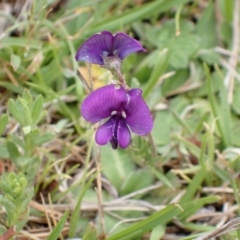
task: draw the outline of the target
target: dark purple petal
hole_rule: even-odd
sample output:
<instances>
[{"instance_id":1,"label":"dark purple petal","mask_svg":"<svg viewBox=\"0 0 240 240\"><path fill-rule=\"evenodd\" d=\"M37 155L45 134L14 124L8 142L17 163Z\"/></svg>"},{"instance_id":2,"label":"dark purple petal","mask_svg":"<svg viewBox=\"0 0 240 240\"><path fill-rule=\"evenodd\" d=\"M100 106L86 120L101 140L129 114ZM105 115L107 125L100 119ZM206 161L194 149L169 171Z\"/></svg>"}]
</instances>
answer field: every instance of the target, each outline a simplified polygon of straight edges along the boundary
<instances>
[{"instance_id":1,"label":"dark purple petal","mask_svg":"<svg viewBox=\"0 0 240 240\"><path fill-rule=\"evenodd\" d=\"M77 61L81 60L82 61L90 62L90 63L102 65L104 64L102 56L105 55L106 57L109 53L112 54L113 41L114 41L113 35L109 32L108 31L104 31L102 32L94 35L84 42L77 52L76 56L75 57Z\"/></svg>"},{"instance_id":2,"label":"dark purple petal","mask_svg":"<svg viewBox=\"0 0 240 240\"><path fill-rule=\"evenodd\" d=\"M113 135L112 129L115 121L111 118L110 119L98 128L96 132L95 137L96 142L100 145L104 145L106 144L112 139Z\"/></svg>"},{"instance_id":3,"label":"dark purple petal","mask_svg":"<svg viewBox=\"0 0 240 240\"><path fill-rule=\"evenodd\" d=\"M115 111L119 110L119 108L125 104L127 100L127 95L125 90L121 87L117 87L116 85L112 84L100 88L94 91L89 95L86 97L82 104L80 108L81 113L84 119L92 123L95 123L100 121L101 120L111 116L112 112Z\"/></svg>"},{"instance_id":4,"label":"dark purple petal","mask_svg":"<svg viewBox=\"0 0 240 240\"><path fill-rule=\"evenodd\" d=\"M117 137L118 143L121 148L125 148L128 147L131 141L131 134L129 129L125 122L125 119L122 118L119 120L117 132Z\"/></svg>"},{"instance_id":5,"label":"dark purple petal","mask_svg":"<svg viewBox=\"0 0 240 240\"><path fill-rule=\"evenodd\" d=\"M152 130L153 126L153 120L150 112L148 107L144 101L142 97L142 93L141 89L134 88L136 89L133 89L128 92L129 96L129 102L125 109L126 117L126 122L130 127L133 132L139 135L145 135L147 134Z\"/></svg>"},{"instance_id":6,"label":"dark purple petal","mask_svg":"<svg viewBox=\"0 0 240 240\"><path fill-rule=\"evenodd\" d=\"M114 137L113 137L110 142L113 149L117 149L118 147L118 140Z\"/></svg>"},{"instance_id":7,"label":"dark purple petal","mask_svg":"<svg viewBox=\"0 0 240 240\"><path fill-rule=\"evenodd\" d=\"M142 51L146 51L138 41L125 34L120 32L121 33L117 33L114 37L113 52L113 54L116 50L121 59L123 59L130 54L135 52Z\"/></svg>"}]
</instances>

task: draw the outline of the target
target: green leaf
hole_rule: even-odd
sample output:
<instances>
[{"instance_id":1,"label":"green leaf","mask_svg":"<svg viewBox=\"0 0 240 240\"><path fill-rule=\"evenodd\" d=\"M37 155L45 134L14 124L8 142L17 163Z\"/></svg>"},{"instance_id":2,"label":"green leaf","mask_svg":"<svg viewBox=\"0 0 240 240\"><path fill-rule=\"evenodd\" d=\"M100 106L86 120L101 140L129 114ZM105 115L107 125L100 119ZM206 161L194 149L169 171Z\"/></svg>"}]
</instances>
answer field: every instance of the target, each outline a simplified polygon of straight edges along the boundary
<instances>
[{"instance_id":1,"label":"green leaf","mask_svg":"<svg viewBox=\"0 0 240 240\"><path fill-rule=\"evenodd\" d=\"M229 103L228 102L228 92L226 87L224 84L224 78L222 73L218 66L216 66L218 84L220 87L220 92L219 96L220 98L220 106L219 113L221 126L225 142L226 142L227 146L232 146L233 130L231 115L231 107Z\"/></svg>"},{"instance_id":2,"label":"green leaf","mask_svg":"<svg viewBox=\"0 0 240 240\"><path fill-rule=\"evenodd\" d=\"M14 93L21 94L23 89L22 88L21 86L17 86L9 82L0 81L0 86L5 88L10 91Z\"/></svg>"},{"instance_id":3,"label":"green leaf","mask_svg":"<svg viewBox=\"0 0 240 240\"><path fill-rule=\"evenodd\" d=\"M38 95L35 100L32 107L32 117L33 125L35 125L41 120L43 108L43 100L42 95Z\"/></svg>"},{"instance_id":4,"label":"green leaf","mask_svg":"<svg viewBox=\"0 0 240 240\"><path fill-rule=\"evenodd\" d=\"M88 166L90 160L93 142L93 138L92 138L89 144L89 145L85 162L84 171L82 178L83 179L82 182L78 197L77 202L73 211L71 218L69 230L69 237L72 238L76 235L77 229L77 224L79 219L80 213L80 208L82 201L83 198L86 192L89 188L92 183L96 177L97 172L90 177L91 178L87 180Z\"/></svg>"},{"instance_id":5,"label":"green leaf","mask_svg":"<svg viewBox=\"0 0 240 240\"><path fill-rule=\"evenodd\" d=\"M7 148L10 155L10 157L12 160L16 160L17 159L21 156L16 145L12 142L10 141L8 141L7 144Z\"/></svg>"},{"instance_id":6,"label":"green leaf","mask_svg":"<svg viewBox=\"0 0 240 240\"><path fill-rule=\"evenodd\" d=\"M18 55L12 54L11 55L11 64L16 72L16 69L17 71L21 63L21 59Z\"/></svg>"},{"instance_id":7,"label":"green leaf","mask_svg":"<svg viewBox=\"0 0 240 240\"><path fill-rule=\"evenodd\" d=\"M150 240L157 240L162 239L162 238L165 233L165 226L161 225L160 225L156 227L152 230L150 237Z\"/></svg>"},{"instance_id":8,"label":"green leaf","mask_svg":"<svg viewBox=\"0 0 240 240\"><path fill-rule=\"evenodd\" d=\"M240 115L240 93L239 95L240 89L240 84L239 82L235 82L234 85L234 90L235 90L234 92L232 105L233 109L236 114Z\"/></svg>"},{"instance_id":9,"label":"green leaf","mask_svg":"<svg viewBox=\"0 0 240 240\"><path fill-rule=\"evenodd\" d=\"M158 82L160 77L164 72L167 66L168 62L168 50L165 49L161 51L158 51L154 54L156 54L154 67L152 71L151 75L143 91L143 97L146 98L154 89Z\"/></svg>"},{"instance_id":10,"label":"green leaf","mask_svg":"<svg viewBox=\"0 0 240 240\"><path fill-rule=\"evenodd\" d=\"M90 240L97 239L97 231L95 227L90 223L89 225L88 223L88 225L82 239L85 240Z\"/></svg>"},{"instance_id":11,"label":"green leaf","mask_svg":"<svg viewBox=\"0 0 240 240\"><path fill-rule=\"evenodd\" d=\"M1 142L0 144L0 158L6 159L9 158L9 157L10 156L7 148L4 144L3 146Z\"/></svg>"},{"instance_id":12,"label":"green leaf","mask_svg":"<svg viewBox=\"0 0 240 240\"><path fill-rule=\"evenodd\" d=\"M0 134L1 136L4 132L8 123L8 118L7 114L3 114L0 118Z\"/></svg>"},{"instance_id":13,"label":"green leaf","mask_svg":"<svg viewBox=\"0 0 240 240\"><path fill-rule=\"evenodd\" d=\"M178 124L169 110L164 110L156 113L154 124L154 127L152 133L154 140L155 143L159 145L165 145L170 143L171 139L171 133L179 129L179 124ZM161 134L159 134L159 129L161 129Z\"/></svg>"},{"instance_id":14,"label":"green leaf","mask_svg":"<svg viewBox=\"0 0 240 240\"><path fill-rule=\"evenodd\" d=\"M206 170L206 169L203 168L199 170L194 177L191 182L186 189L186 191L184 195L182 197L180 203L181 204L192 201L194 197L194 196L198 190L200 190L202 183L203 182L205 178L208 173Z\"/></svg>"},{"instance_id":15,"label":"green leaf","mask_svg":"<svg viewBox=\"0 0 240 240\"><path fill-rule=\"evenodd\" d=\"M10 134L9 137L10 140L16 145L22 148L26 147L25 146L24 140L22 139L20 138L22 137L15 135L17 134Z\"/></svg>"},{"instance_id":16,"label":"green leaf","mask_svg":"<svg viewBox=\"0 0 240 240\"><path fill-rule=\"evenodd\" d=\"M234 4L234 0L219 0L219 3L218 3L221 10L221 12L226 21L231 22L232 22L233 16Z\"/></svg>"},{"instance_id":17,"label":"green leaf","mask_svg":"<svg viewBox=\"0 0 240 240\"><path fill-rule=\"evenodd\" d=\"M205 63L204 66L205 71L206 75L206 78L208 90L208 95L210 102L211 109L214 116L217 120L216 123L224 144L226 147L231 145L231 139L230 132L227 132L229 128L224 126L221 117L219 120L219 115L222 116L222 114L226 114L224 113L220 113L218 108L215 96L212 90L213 86L212 88L213 82L212 84L213 79L211 76L209 68ZM229 111L229 106L226 106L227 102L226 104L227 99L222 99L223 104L222 107ZM229 124L230 123L226 122L229 118L229 112L226 112L227 116L225 117L224 118L224 122L225 124ZM222 86L221 89L223 92L222 91L222 96L226 98L226 92L225 94ZM219 83L222 84L224 83Z\"/></svg>"},{"instance_id":18,"label":"green leaf","mask_svg":"<svg viewBox=\"0 0 240 240\"><path fill-rule=\"evenodd\" d=\"M73 212L70 223L69 236L72 237L76 234L77 230L77 223L79 219L80 211L80 209L79 211L82 201L82 200L87 190L88 190L95 179L96 178L96 174L92 176L91 177L88 181L89 182L84 182L81 186L80 195L79 193L78 199Z\"/></svg>"},{"instance_id":19,"label":"green leaf","mask_svg":"<svg viewBox=\"0 0 240 240\"><path fill-rule=\"evenodd\" d=\"M216 229L216 227L206 225L199 223L195 224L197 223L182 222L184 221L181 222L182 226L184 226L185 229L191 230L195 232L206 232L211 231ZM180 239L183 240L188 238L182 238L184 239ZM192 239L196 239L194 238L189 238ZM194 236L192 235L191 235L192 237Z\"/></svg>"},{"instance_id":20,"label":"green leaf","mask_svg":"<svg viewBox=\"0 0 240 240\"><path fill-rule=\"evenodd\" d=\"M204 51L199 53L200 55L199 54L200 59L209 64L209 65L213 65L219 63L220 57L218 53L217 53L213 50L206 50L206 52Z\"/></svg>"},{"instance_id":21,"label":"green leaf","mask_svg":"<svg viewBox=\"0 0 240 240\"><path fill-rule=\"evenodd\" d=\"M192 154L196 157L197 157L198 159L201 154L201 149L197 146L184 138L181 136L175 136L175 138L185 146L191 153ZM206 159L206 154L203 154L204 159Z\"/></svg>"},{"instance_id":22,"label":"green leaf","mask_svg":"<svg viewBox=\"0 0 240 240\"><path fill-rule=\"evenodd\" d=\"M130 173L126 179L124 181L122 185L121 194L125 195L127 194L138 190L149 186L152 184L153 179L153 175L150 171L142 169Z\"/></svg>"},{"instance_id":23,"label":"green leaf","mask_svg":"<svg viewBox=\"0 0 240 240\"><path fill-rule=\"evenodd\" d=\"M23 92L22 97L24 99L28 106L31 106L32 102L32 96L29 90L25 88Z\"/></svg>"},{"instance_id":24,"label":"green leaf","mask_svg":"<svg viewBox=\"0 0 240 240\"><path fill-rule=\"evenodd\" d=\"M212 203L220 202L218 201L222 199L218 196L210 196L201 198L198 199L194 199L194 201L186 202L181 204L182 209L185 210L177 217L181 220L184 220L191 216L198 211L205 205L214 204Z\"/></svg>"},{"instance_id":25,"label":"green leaf","mask_svg":"<svg viewBox=\"0 0 240 240\"><path fill-rule=\"evenodd\" d=\"M169 56L169 64L173 67L177 69L182 68L187 68L188 66L190 57L197 51L200 46L200 39L197 35L189 34L181 34L180 36L176 36L174 40L171 44L169 51L170 51Z\"/></svg>"},{"instance_id":26,"label":"green leaf","mask_svg":"<svg viewBox=\"0 0 240 240\"><path fill-rule=\"evenodd\" d=\"M22 113L23 117L24 115L24 126L27 126L28 127L32 125L32 121L31 110L29 109L29 105L27 101L25 99L21 98L20 97L17 101L18 107L21 109Z\"/></svg>"},{"instance_id":27,"label":"green leaf","mask_svg":"<svg viewBox=\"0 0 240 240\"><path fill-rule=\"evenodd\" d=\"M1 38L0 48L3 47L16 46L20 47L37 49L41 49L41 42L35 39L28 38L14 37L6 37L2 39Z\"/></svg>"},{"instance_id":28,"label":"green leaf","mask_svg":"<svg viewBox=\"0 0 240 240\"><path fill-rule=\"evenodd\" d=\"M127 178L129 174L135 171L135 167L133 161L128 157L127 153L120 149L113 151L111 147L109 146L103 146L105 147L101 147L101 156L102 168L103 172L105 175L117 189L120 192L123 181Z\"/></svg>"},{"instance_id":29,"label":"green leaf","mask_svg":"<svg viewBox=\"0 0 240 240\"><path fill-rule=\"evenodd\" d=\"M47 142L48 142L54 138L55 134L56 133L51 132L47 132L39 135L35 138L34 137L33 144L39 146Z\"/></svg>"},{"instance_id":30,"label":"green leaf","mask_svg":"<svg viewBox=\"0 0 240 240\"><path fill-rule=\"evenodd\" d=\"M160 225L166 224L169 221L180 214L182 211L179 207L173 204L171 204L166 207L160 211L153 214L149 217L141 221L122 231L106 239L109 240L120 240L118 239L124 240L135 239L138 237L142 236L147 232L151 230Z\"/></svg>"},{"instance_id":31,"label":"green leaf","mask_svg":"<svg viewBox=\"0 0 240 240\"><path fill-rule=\"evenodd\" d=\"M162 173L161 172L154 169L155 168L150 167L151 171L152 171L156 178L159 178L157 179L163 183L163 184L167 186L173 190L174 190L174 187L171 182L167 177L166 174Z\"/></svg>"},{"instance_id":32,"label":"green leaf","mask_svg":"<svg viewBox=\"0 0 240 240\"><path fill-rule=\"evenodd\" d=\"M8 110L13 117L22 125L26 124L25 123L25 118L20 110L19 106L17 105L16 101L15 101L12 99L11 98L8 102Z\"/></svg>"},{"instance_id":33,"label":"green leaf","mask_svg":"<svg viewBox=\"0 0 240 240\"><path fill-rule=\"evenodd\" d=\"M54 240L58 239L61 234L62 231L64 227L66 220L67 222L68 215L68 211L66 211L61 218L49 236L48 236L47 240Z\"/></svg>"},{"instance_id":34,"label":"green leaf","mask_svg":"<svg viewBox=\"0 0 240 240\"><path fill-rule=\"evenodd\" d=\"M144 37L146 37L148 41L149 42L155 46L159 47L159 48L163 49L169 46L176 37L175 30L176 32L176 24L174 20L173 19L169 19L162 25L161 26L157 25L151 26L153 25L147 25L146 30ZM190 34L193 30L194 26L193 22L190 21L185 19L181 19L180 24L181 35L178 36Z\"/></svg>"},{"instance_id":35,"label":"green leaf","mask_svg":"<svg viewBox=\"0 0 240 240\"><path fill-rule=\"evenodd\" d=\"M155 14L160 14L177 5L184 4L191 1L189 0L178 0L177 3L176 2L175 0L167 0L169 1L162 0L158 0L145 4L140 5L142 6L137 6L129 10L128 10L122 14L113 18L111 16L110 20L109 17L102 20L98 22L92 26L86 31L86 35L90 35L103 30L105 29L110 31L128 24L138 20L152 16Z\"/></svg>"},{"instance_id":36,"label":"green leaf","mask_svg":"<svg viewBox=\"0 0 240 240\"><path fill-rule=\"evenodd\" d=\"M213 48L218 45L217 33L216 26L216 21L214 5L211 0L209 3L207 7L202 14L201 17L197 23L196 27L196 31L197 35L201 38L201 48L204 49Z\"/></svg>"},{"instance_id":37,"label":"green leaf","mask_svg":"<svg viewBox=\"0 0 240 240\"><path fill-rule=\"evenodd\" d=\"M4 196L0 195L0 206L4 206L7 212L8 218L9 219L13 214L14 216L14 214L16 210L16 208L13 202L8 198L7 194L6 192L6 196Z\"/></svg>"}]
</instances>

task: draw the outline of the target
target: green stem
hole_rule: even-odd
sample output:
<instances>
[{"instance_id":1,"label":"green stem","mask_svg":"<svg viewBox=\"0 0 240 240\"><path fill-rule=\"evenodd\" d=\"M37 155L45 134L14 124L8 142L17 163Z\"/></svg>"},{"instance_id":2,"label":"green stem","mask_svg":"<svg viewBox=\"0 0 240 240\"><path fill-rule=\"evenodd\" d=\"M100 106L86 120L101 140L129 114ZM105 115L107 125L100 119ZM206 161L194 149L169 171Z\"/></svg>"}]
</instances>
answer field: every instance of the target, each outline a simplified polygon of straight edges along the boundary
<instances>
[{"instance_id":1,"label":"green stem","mask_svg":"<svg viewBox=\"0 0 240 240\"><path fill-rule=\"evenodd\" d=\"M180 27L180 17L182 9L182 5L180 5L177 10L175 17L175 35L178 36L181 34Z\"/></svg>"}]
</instances>

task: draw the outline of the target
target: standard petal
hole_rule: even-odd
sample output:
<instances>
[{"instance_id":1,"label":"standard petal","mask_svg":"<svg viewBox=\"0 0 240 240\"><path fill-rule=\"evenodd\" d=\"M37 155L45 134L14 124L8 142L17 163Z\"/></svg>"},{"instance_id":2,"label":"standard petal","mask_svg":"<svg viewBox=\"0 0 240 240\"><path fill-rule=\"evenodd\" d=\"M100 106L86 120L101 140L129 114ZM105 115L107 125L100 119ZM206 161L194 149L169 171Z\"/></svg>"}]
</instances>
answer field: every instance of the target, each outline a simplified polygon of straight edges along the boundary
<instances>
[{"instance_id":1,"label":"standard petal","mask_svg":"<svg viewBox=\"0 0 240 240\"><path fill-rule=\"evenodd\" d=\"M110 119L98 128L96 132L95 137L96 142L100 145L104 145L106 144L112 139L113 135L112 129L114 124L114 121L111 117Z\"/></svg>"},{"instance_id":2,"label":"standard petal","mask_svg":"<svg viewBox=\"0 0 240 240\"><path fill-rule=\"evenodd\" d=\"M97 64L102 65L104 64L102 56L104 55L107 56L109 52L110 54L112 53L113 41L114 40L113 36L110 32L106 31L104 31L99 34L96 34L89 38L88 40L84 42L77 52L77 53L75 57L77 61L84 61L89 62L93 64Z\"/></svg>"},{"instance_id":3,"label":"standard petal","mask_svg":"<svg viewBox=\"0 0 240 240\"><path fill-rule=\"evenodd\" d=\"M117 87L115 84L111 84L100 88L94 91L89 95L86 98L82 103L80 109L82 115L84 119L92 123L96 123L105 118L110 117L113 111L117 111L122 106L126 103L127 99L127 95L125 90L121 87Z\"/></svg>"},{"instance_id":4,"label":"standard petal","mask_svg":"<svg viewBox=\"0 0 240 240\"><path fill-rule=\"evenodd\" d=\"M118 124L117 135L118 143L121 148L125 148L128 147L131 141L131 134L129 129L125 122L125 119L121 118L123 119L120 119Z\"/></svg>"},{"instance_id":5,"label":"standard petal","mask_svg":"<svg viewBox=\"0 0 240 240\"><path fill-rule=\"evenodd\" d=\"M126 107L125 109L126 117L126 122L130 127L133 132L139 135L145 135L149 133L152 130L153 126L153 120L149 109L142 97L142 93L141 89L140 89L134 88L136 89L133 89L128 92L129 98L129 102Z\"/></svg>"},{"instance_id":6,"label":"standard petal","mask_svg":"<svg viewBox=\"0 0 240 240\"><path fill-rule=\"evenodd\" d=\"M142 51L146 51L138 41L132 38L124 33L118 32L114 37L113 52L117 51L120 58L123 59L130 54L135 52Z\"/></svg>"}]
</instances>

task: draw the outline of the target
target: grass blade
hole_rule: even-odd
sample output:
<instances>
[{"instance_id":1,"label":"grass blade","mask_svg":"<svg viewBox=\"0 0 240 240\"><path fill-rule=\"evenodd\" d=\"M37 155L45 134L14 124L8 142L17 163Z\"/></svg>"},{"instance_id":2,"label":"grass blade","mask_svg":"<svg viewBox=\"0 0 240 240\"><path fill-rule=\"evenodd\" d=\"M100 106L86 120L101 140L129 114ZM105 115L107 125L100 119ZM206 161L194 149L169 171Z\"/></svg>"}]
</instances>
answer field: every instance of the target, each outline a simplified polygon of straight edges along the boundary
<instances>
[{"instance_id":1,"label":"grass blade","mask_svg":"<svg viewBox=\"0 0 240 240\"><path fill-rule=\"evenodd\" d=\"M68 212L65 212L64 215L63 215L54 229L48 237L47 240L54 240L59 238L57 237L59 237L61 233L65 223L68 217Z\"/></svg>"},{"instance_id":2,"label":"grass blade","mask_svg":"<svg viewBox=\"0 0 240 240\"><path fill-rule=\"evenodd\" d=\"M109 240L120 240L118 239L125 240L134 239L137 237L141 236L147 232L158 226L166 223L174 217L180 214L182 211L179 206L177 206L173 204L171 204L162 210L153 214L149 217L140 222L139 222L124 230L106 239Z\"/></svg>"}]
</instances>

